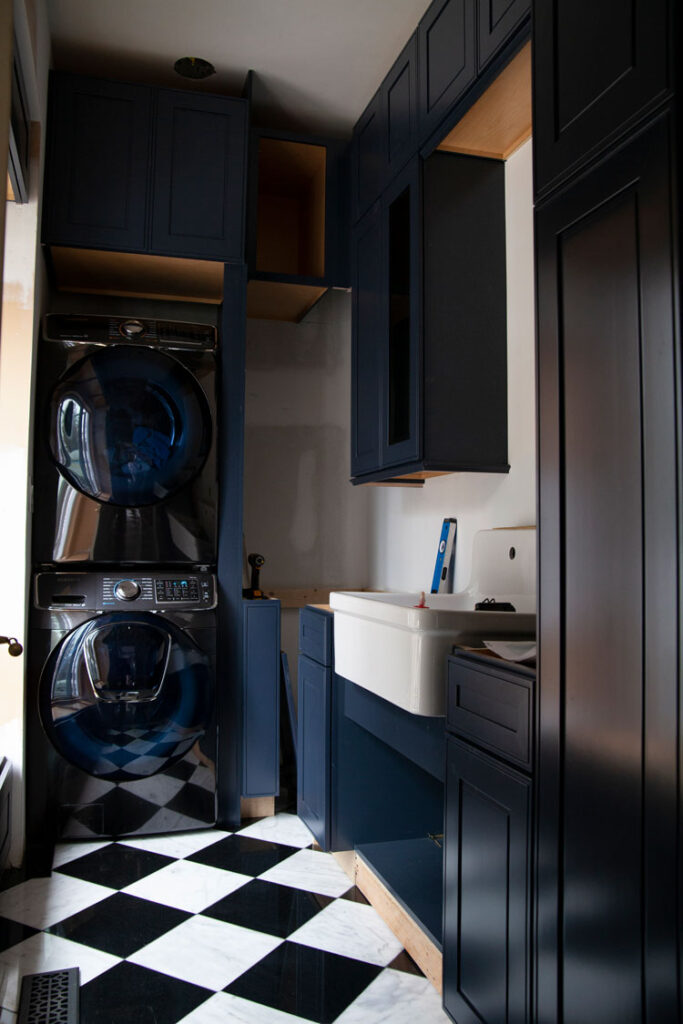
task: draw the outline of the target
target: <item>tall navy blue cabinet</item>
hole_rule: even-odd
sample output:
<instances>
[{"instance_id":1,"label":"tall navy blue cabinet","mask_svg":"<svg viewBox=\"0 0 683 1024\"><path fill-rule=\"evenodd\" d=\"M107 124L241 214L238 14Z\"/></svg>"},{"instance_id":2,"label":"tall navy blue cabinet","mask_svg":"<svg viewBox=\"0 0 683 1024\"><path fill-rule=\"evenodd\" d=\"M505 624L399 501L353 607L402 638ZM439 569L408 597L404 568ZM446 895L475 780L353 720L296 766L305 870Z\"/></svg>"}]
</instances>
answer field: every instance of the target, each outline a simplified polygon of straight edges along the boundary
<instances>
[{"instance_id":1,"label":"tall navy blue cabinet","mask_svg":"<svg viewBox=\"0 0 683 1024\"><path fill-rule=\"evenodd\" d=\"M478 0L478 65L481 70L529 17L531 8L531 0Z\"/></svg>"},{"instance_id":2,"label":"tall navy blue cabinet","mask_svg":"<svg viewBox=\"0 0 683 1024\"><path fill-rule=\"evenodd\" d=\"M680 542L681 449L679 172L680 132L671 98L677 37L670 20L681 8L663 1L600 4L555 0L534 5L536 211L539 447L539 727L535 944L535 1020L570 1024L653 1024L681 1020L681 934L680 781L681 579Z\"/></svg>"},{"instance_id":3,"label":"tall navy blue cabinet","mask_svg":"<svg viewBox=\"0 0 683 1024\"><path fill-rule=\"evenodd\" d=\"M50 73L50 107L42 241L47 244L191 257L240 262L244 253L244 194L247 103L240 99L148 87L54 72Z\"/></svg>"}]
</instances>

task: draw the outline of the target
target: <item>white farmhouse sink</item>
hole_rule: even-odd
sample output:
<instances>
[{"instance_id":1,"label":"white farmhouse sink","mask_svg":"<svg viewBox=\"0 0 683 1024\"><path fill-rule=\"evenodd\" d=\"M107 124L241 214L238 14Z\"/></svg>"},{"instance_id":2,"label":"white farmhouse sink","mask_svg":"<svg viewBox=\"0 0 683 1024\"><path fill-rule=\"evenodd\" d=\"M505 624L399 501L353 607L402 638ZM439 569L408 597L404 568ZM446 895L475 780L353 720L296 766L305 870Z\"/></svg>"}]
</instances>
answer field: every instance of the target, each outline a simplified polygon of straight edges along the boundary
<instances>
[{"instance_id":1,"label":"white farmhouse sink","mask_svg":"<svg viewBox=\"0 0 683 1024\"><path fill-rule=\"evenodd\" d=\"M445 660L455 642L534 635L536 603L535 588L535 530L482 530L475 536L470 586L457 594L425 594L426 608L419 608L420 593L332 592L329 599L335 618L335 672L413 714L431 716L445 715ZM516 612L474 611L475 604L486 598L511 602Z\"/></svg>"}]
</instances>

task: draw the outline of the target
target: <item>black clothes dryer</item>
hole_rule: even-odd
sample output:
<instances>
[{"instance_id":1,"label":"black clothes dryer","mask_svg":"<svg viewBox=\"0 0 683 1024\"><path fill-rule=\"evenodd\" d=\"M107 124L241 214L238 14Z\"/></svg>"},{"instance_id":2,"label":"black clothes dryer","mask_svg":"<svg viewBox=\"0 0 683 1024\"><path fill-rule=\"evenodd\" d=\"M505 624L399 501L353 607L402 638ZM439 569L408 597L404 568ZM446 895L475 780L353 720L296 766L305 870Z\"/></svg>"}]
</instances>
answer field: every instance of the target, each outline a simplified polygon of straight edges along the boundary
<instances>
[{"instance_id":1,"label":"black clothes dryer","mask_svg":"<svg viewBox=\"0 0 683 1024\"><path fill-rule=\"evenodd\" d=\"M34 470L33 564L37 565L73 563L214 564L216 559L215 356L216 330L210 326L167 321L50 314L46 317L39 351Z\"/></svg>"},{"instance_id":2,"label":"black clothes dryer","mask_svg":"<svg viewBox=\"0 0 683 1024\"><path fill-rule=\"evenodd\" d=\"M28 665L27 748L27 841L33 851L62 838L97 838L179 831L213 826L216 820L215 607L215 577L208 572L127 574L115 572L43 572L35 576Z\"/></svg>"}]
</instances>

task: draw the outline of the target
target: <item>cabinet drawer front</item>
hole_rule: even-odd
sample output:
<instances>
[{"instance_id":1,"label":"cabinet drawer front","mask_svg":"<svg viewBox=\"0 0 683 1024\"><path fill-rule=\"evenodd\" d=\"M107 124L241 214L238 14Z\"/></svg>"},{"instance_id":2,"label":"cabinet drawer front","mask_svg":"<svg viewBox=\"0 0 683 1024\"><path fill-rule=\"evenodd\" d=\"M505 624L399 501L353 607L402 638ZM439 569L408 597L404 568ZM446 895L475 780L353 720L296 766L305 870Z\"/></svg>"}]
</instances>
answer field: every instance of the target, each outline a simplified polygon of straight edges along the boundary
<instances>
[{"instance_id":1,"label":"cabinet drawer front","mask_svg":"<svg viewBox=\"0 0 683 1024\"><path fill-rule=\"evenodd\" d=\"M484 666L474 668L453 658L448 662L448 697L447 720L448 728L458 735L527 770L531 771L532 753L532 692L531 681L497 668L489 670Z\"/></svg>"},{"instance_id":2,"label":"cabinet drawer front","mask_svg":"<svg viewBox=\"0 0 683 1024\"><path fill-rule=\"evenodd\" d=\"M325 666L331 666L333 661L333 614L307 607L301 610L299 622L299 647L300 653Z\"/></svg>"}]
</instances>

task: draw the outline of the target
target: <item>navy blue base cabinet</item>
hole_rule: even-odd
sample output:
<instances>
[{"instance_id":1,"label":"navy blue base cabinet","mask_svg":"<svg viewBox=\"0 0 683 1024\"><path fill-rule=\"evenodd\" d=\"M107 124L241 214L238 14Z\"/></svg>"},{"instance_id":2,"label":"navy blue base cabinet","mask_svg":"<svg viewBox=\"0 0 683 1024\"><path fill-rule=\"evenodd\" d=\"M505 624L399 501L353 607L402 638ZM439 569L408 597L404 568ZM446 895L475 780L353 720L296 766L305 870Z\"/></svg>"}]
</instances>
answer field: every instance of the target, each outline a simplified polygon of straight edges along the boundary
<instances>
[{"instance_id":1,"label":"navy blue base cabinet","mask_svg":"<svg viewBox=\"0 0 683 1024\"><path fill-rule=\"evenodd\" d=\"M96 79L53 71L50 76L48 140L42 242L50 244L241 262L244 254L244 197L247 102L237 99Z\"/></svg>"},{"instance_id":2,"label":"navy blue base cabinet","mask_svg":"<svg viewBox=\"0 0 683 1024\"><path fill-rule=\"evenodd\" d=\"M298 692L297 792L298 812L323 850L350 850L359 844L423 837L442 830L443 802L443 719L420 720L335 674L333 652L333 613L310 606L301 611Z\"/></svg>"},{"instance_id":3,"label":"navy blue base cabinet","mask_svg":"<svg viewBox=\"0 0 683 1024\"><path fill-rule=\"evenodd\" d=\"M462 655L448 658L447 768L445 796L444 910L443 931L443 1006L456 1024L527 1024L531 1021L532 805L532 764L534 672L481 656Z\"/></svg>"},{"instance_id":4,"label":"navy blue base cabinet","mask_svg":"<svg viewBox=\"0 0 683 1024\"><path fill-rule=\"evenodd\" d=\"M276 600L243 600L243 686L242 797L276 796L279 791L279 729L280 707L280 602Z\"/></svg>"}]
</instances>

